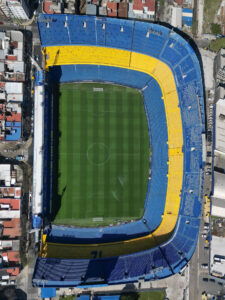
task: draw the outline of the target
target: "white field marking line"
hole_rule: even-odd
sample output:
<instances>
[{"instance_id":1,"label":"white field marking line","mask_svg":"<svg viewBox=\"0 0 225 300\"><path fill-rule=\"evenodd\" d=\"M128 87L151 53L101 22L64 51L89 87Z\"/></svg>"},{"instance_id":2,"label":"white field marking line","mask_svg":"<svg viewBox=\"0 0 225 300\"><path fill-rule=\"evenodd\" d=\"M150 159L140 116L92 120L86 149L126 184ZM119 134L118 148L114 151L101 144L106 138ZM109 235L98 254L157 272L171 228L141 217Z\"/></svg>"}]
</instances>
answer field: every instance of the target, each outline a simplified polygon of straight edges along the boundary
<instances>
[{"instance_id":1,"label":"white field marking line","mask_svg":"<svg viewBox=\"0 0 225 300\"><path fill-rule=\"evenodd\" d=\"M105 90L102 88L93 88L93 91L96 92L103 92Z\"/></svg>"},{"instance_id":2,"label":"white field marking line","mask_svg":"<svg viewBox=\"0 0 225 300\"><path fill-rule=\"evenodd\" d=\"M103 221L105 219L102 217L94 217L96 218L92 218L92 221L96 222L95 221L97 222L98 221Z\"/></svg>"}]
</instances>

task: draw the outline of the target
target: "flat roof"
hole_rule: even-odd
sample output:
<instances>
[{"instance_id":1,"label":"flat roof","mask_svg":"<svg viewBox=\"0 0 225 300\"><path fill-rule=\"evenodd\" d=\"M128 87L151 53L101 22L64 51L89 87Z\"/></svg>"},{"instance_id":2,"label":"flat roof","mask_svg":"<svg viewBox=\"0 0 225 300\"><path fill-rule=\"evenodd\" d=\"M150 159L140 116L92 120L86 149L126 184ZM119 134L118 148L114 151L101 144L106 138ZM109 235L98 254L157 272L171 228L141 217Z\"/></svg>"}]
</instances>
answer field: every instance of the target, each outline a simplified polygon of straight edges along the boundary
<instances>
[{"instance_id":1,"label":"flat roof","mask_svg":"<svg viewBox=\"0 0 225 300\"><path fill-rule=\"evenodd\" d=\"M217 272L222 273L222 277L223 276L225 275L225 262L223 262L216 264L214 262L214 256L220 256L225 257L225 251L224 253L225 245L225 238L223 237L218 237L213 235L212 237L211 244L210 260L211 268L211 273L213 272Z\"/></svg>"},{"instance_id":2,"label":"flat roof","mask_svg":"<svg viewBox=\"0 0 225 300\"><path fill-rule=\"evenodd\" d=\"M5 185L8 186L10 186L11 182L11 165L9 164L1 164L0 167L0 180L5 181Z\"/></svg>"},{"instance_id":3,"label":"flat roof","mask_svg":"<svg viewBox=\"0 0 225 300\"><path fill-rule=\"evenodd\" d=\"M5 89L8 95L9 94L22 94L23 92L23 83L19 82L6 82L5 85Z\"/></svg>"},{"instance_id":4,"label":"flat roof","mask_svg":"<svg viewBox=\"0 0 225 300\"><path fill-rule=\"evenodd\" d=\"M44 127L43 129L44 121L43 123L44 113L44 86L35 86L34 109L34 146L33 169L33 199L32 203L33 209L33 214L38 214L42 212L42 197L43 197L42 193L43 183L42 179L43 165L43 133Z\"/></svg>"},{"instance_id":5,"label":"flat roof","mask_svg":"<svg viewBox=\"0 0 225 300\"><path fill-rule=\"evenodd\" d=\"M223 152L222 152L215 150L214 153L214 166L225 170L225 153Z\"/></svg>"},{"instance_id":6,"label":"flat roof","mask_svg":"<svg viewBox=\"0 0 225 300\"><path fill-rule=\"evenodd\" d=\"M225 184L224 186L225 180L225 174L214 171L214 192L213 196L216 198L223 199L225 200Z\"/></svg>"}]
</instances>

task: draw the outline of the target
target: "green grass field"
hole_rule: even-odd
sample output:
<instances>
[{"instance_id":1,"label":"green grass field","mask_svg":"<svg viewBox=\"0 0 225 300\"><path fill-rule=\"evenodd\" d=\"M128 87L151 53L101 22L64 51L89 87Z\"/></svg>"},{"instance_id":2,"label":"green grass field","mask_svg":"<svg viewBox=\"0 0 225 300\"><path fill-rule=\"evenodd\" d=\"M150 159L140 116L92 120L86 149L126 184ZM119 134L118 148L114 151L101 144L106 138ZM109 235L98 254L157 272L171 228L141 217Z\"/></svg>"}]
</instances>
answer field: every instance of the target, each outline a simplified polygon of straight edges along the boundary
<instances>
[{"instance_id":1,"label":"green grass field","mask_svg":"<svg viewBox=\"0 0 225 300\"><path fill-rule=\"evenodd\" d=\"M52 206L53 223L58 224L81 226L94 226L114 224L120 221L128 221L137 219L142 216L147 189L150 153L148 128L142 96L138 90L120 86L96 83L72 83L59 85L54 92L54 148L53 184L54 186Z\"/></svg>"}]
</instances>

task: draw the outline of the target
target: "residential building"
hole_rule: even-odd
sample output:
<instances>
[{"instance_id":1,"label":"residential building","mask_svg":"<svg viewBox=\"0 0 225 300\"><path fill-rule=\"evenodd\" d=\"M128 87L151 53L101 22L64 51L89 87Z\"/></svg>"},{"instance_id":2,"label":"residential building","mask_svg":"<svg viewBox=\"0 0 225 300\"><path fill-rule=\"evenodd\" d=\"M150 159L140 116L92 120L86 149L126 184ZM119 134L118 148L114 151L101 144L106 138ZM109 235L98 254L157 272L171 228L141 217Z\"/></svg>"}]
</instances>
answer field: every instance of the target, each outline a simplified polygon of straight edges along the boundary
<instances>
[{"instance_id":1,"label":"residential building","mask_svg":"<svg viewBox=\"0 0 225 300\"><path fill-rule=\"evenodd\" d=\"M51 14L55 14L53 13L60 14L61 12L61 3L59 2L57 2L53 0L51 1L44 1L43 7L43 11L46 13Z\"/></svg>"},{"instance_id":2,"label":"residential building","mask_svg":"<svg viewBox=\"0 0 225 300\"><path fill-rule=\"evenodd\" d=\"M5 32L0 32L0 141L17 141L21 139L21 131L22 121L21 104L23 101L23 83L25 79L25 65L23 59L23 34L19 31L7 31Z\"/></svg>"},{"instance_id":3,"label":"residential building","mask_svg":"<svg viewBox=\"0 0 225 300\"><path fill-rule=\"evenodd\" d=\"M107 16L112 17L117 17L118 11L118 3L114 2L109 2L108 0L107 5Z\"/></svg>"},{"instance_id":4,"label":"residential building","mask_svg":"<svg viewBox=\"0 0 225 300\"><path fill-rule=\"evenodd\" d=\"M129 3L129 14L128 14L130 18L136 18L143 19L154 20L155 14L155 0L134 0L134 2L133 3Z\"/></svg>"},{"instance_id":5,"label":"residential building","mask_svg":"<svg viewBox=\"0 0 225 300\"><path fill-rule=\"evenodd\" d=\"M15 277L19 274L20 270L20 244L21 230L20 223L21 187L17 185L17 169L13 165L7 164L1 164L0 167L0 234L0 285L7 285L14 284Z\"/></svg>"},{"instance_id":6,"label":"residential building","mask_svg":"<svg viewBox=\"0 0 225 300\"><path fill-rule=\"evenodd\" d=\"M12 18L24 20L29 20L30 14L30 8L26 1L22 0L0 0L0 9L2 14L3 14L8 18L14 19Z\"/></svg>"},{"instance_id":7,"label":"residential building","mask_svg":"<svg viewBox=\"0 0 225 300\"><path fill-rule=\"evenodd\" d=\"M225 174L215 171L214 172L214 192L212 198L212 209L211 214L214 216L221 217L225 218L225 184L224 186L225 178Z\"/></svg>"},{"instance_id":8,"label":"residential building","mask_svg":"<svg viewBox=\"0 0 225 300\"><path fill-rule=\"evenodd\" d=\"M119 2L118 5L118 17L121 18L128 18L128 9L129 7L127 2Z\"/></svg>"},{"instance_id":9,"label":"residential building","mask_svg":"<svg viewBox=\"0 0 225 300\"><path fill-rule=\"evenodd\" d=\"M211 267L210 270L212 275L217 277L221 277L221 278L225 276L225 255L224 251L225 247L225 237L212 235L211 244L210 259L210 263Z\"/></svg>"},{"instance_id":10,"label":"residential building","mask_svg":"<svg viewBox=\"0 0 225 300\"><path fill-rule=\"evenodd\" d=\"M218 53L215 59L214 64L214 72L215 80L220 83L225 84L225 49L221 49Z\"/></svg>"},{"instance_id":11,"label":"residential building","mask_svg":"<svg viewBox=\"0 0 225 300\"><path fill-rule=\"evenodd\" d=\"M225 101L224 99L220 99L216 104L216 111L215 130L216 133L215 138L215 150L222 152L225 154L225 134L224 136L225 128Z\"/></svg>"},{"instance_id":12,"label":"residential building","mask_svg":"<svg viewBox=\"0 0 225 300\"><path fill-rule=\"evenodd\" d=\"M172 26L179 28L182 28L182 9L181 7L173 6L171 8L171 22L170 22Z\"/></svg>"}]
</instances>

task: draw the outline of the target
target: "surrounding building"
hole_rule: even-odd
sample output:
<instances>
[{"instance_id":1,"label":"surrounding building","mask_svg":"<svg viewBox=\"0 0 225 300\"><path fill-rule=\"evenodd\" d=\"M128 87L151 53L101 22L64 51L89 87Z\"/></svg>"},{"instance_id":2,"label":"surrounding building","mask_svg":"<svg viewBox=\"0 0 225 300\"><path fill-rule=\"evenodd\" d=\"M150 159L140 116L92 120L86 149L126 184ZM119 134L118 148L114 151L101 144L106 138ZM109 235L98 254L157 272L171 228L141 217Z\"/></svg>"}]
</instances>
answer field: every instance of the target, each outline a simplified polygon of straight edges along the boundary
<instances>
[{"instance_id":1,"label":"surrounding building","mask_svg":"<svg viewBox=\"0 0 225 300\"><path fill-rule=\"evenodd\" d=\"M86 14L89 15L97 15L97 6L94 4L87 4L86 9Z\"/></svg>"},{"instance_id":2,"label":"surrounding building","mask_svg":"<svg viewBox=\"0 0 225 300\"><path fill-rule=\"evenodd\" d=\"M118 17L121 18L128 18L128 9L129 7L127 2L119 2L118 5Z\"/></svg>"},{"instance_id":3,"label":"surrounding building","mask_svg":"<svg viewBox=\"0 0 225 300\"><path fill-rule=\"evenodd\" d=\"M61 3L57 1L45 1L43 7L43 11L46 13L50 14L53 13L51 14L56 13L61 13Z\"/></svg>"},{"instance_id":4,"label":"surrounding building","mask_svg":"<svg viewBox=\"0 0 225 300\"><path fill-rule=\"evenodd\" d=\"M224 84L220 84L216 87L215 92L215 99L216 103L219 99L224 99L225 97L225 84L223 85Z\"/></svg>"},{"instance_id":5,"label":"surrounding building","mask_svg":"<svg viewBox=\"0 0 225 300\"><path fill-rule=\"evenodd\" d=\"M23 58L23 36L22 32L18 31L7 31L5 32L0 32L0 81L14 81L25 82L25 66Z\"/></svg>"},{"instance_id":6,"label":"surrounding building","mask_svg":"<svg viewBox=\"0 0 225 300\"><path fill-rule=\"evenodd\" d=\"M193 9L189 8L183 8L182 11L182 24L188 27L191 27L192 26L193 18Z\"/></svg>"},{"instance_id":7,"label":"surrounding building","mask_svg":"<svg viewBox=\"0 0 225 300\"><path fill-rule=\"evenodd\" d=\"M225 275L225 255L224 251L225 247L225 237L217 236L212 235L211 245L210 258L210 262L211 268L210 270L212 275L218 277L224 277ZM217 223L219 224L223 225L221 223Z\"/></svg>"},{"instance_id":8,"label":"surrounding building","mask_svg":"<svg viewBox=\"0 0 225 300\"><path fill-rule=\"evenodd\" d=\"M107 2L107 15L110 17L117 17L118 9L118 3L114 2Z\"/></svg>"},{"instance_id":9,"label":"surrounding building","mask_svg":"<svg viewBox=\"0 0 225 300\"><path fill-rule=\"evenodd\" d=\"M173 6L171 8L171 25L178 28L182 28L182 9L181 7Z\"/></svg>"},{"instance_id":10,"label":"surrounding building","mask_svg":"<svg viewBox=\"0 0 225 300\"><path fill-rule=\"evenodd\" d=\"M215 167L214 176L214 186L212 200L212 215L219 217L225 217L225 186L224 184L225 180L225 176L224 172L225 168L225 138L224 134L225 126L225 99L221 99L216 102L215 125L215 139L214 162L214 169Z\"/></svg>"},{"instance_id":11,"label":"surrounding building","mask_svg":"<svg viewBox=\"0 0 225 300\"><path fill-rule=\"evenodd\" d=\"M225 49L221 49L218 53L215 59L214 68L214 73L215 79L216 81L224 84L225 82Z\"/></svg>"},{"instance_id":12,"label":"surrounding building","mask_svg":"<svg viewBox=\"0 0 225 300\"><path fill-rule=\"evenodd\" d=\"M21 107L23 100L24 87L23 87L25 79L25 65L23 59L23 34L18 31L8 31L4 32L0 32L0 141L17 141L21 139L22 116Z\"/></svg>"},{"instance_id":13,"label":"surrounding building","mask_svg":"<svg viewBox=\"0 0 225 300\"><path fill-rule=\"evenodd\" d=\"M225 217L225 184L224 186L225 178L225 137L224 133L225 129L225 87L225 49L221 49L215 58L214 65L214 75L217 85L215 89L215 100L216 104L215 107L215 136L214 159L214 186L212 200L212 215L219 217Z\"/></svg>"},{"instance_id":14,"label":"surrounding building","mask_svg":"<svg viewBox=\"0 0 225 300\"><path fill-rule=\"evenodd\" d=\"M133 3L129 3L129 14L128 14L130 18L136 18L143 19L154 20L155 12L155 0L134 0Z\"/></svg>"},{"instance_id":15,"label":"surrounding building","mask_svg":"<svg viewBox=\"0 0 225 300\"><path fill-rule=\"evenodd\" d=\"M214 192L212 198L212 209L211 214L214 216L221 217L225 218L225 188L224 184L225 180L225 174L218 172L215 171L214 174Z\"/></svg>"},{"instance_id":16,"label":"surrounding building","mask_svg":"<svg viewBox=\"0 0 225 300\"><path fill-rule=\"evenodd\" d=\"M52 14L58 14L62 13L69 14L74 14L75 12L75 0L60 1L56 0L46 0L48 1L44 1L43 6L43 10L45 13Z\"/></svg>"},{"instance_id":17,"label":"surrounding building","mask_svg":"<svg viewBox=\"0 0 225 300\"><path fill-rule=\"evenodd\" d=\"M225 155L225 138L224 134L225 126L225 101L224 99L220 99L216 104L216 116L215 129L216 133L215 142L215 150L218 151L223 152Z\"/></svg>"},{"instance_id":18,"label":"surrounding building","mask_svg":"<svg viewBox=\"0 0 225 300\"><path fill-rule=\"evenodd\" d=\"M27 3L23 0L0 0L0 6L1 14L8 18L12 19L29 20L30 14L30 8Z\"/></svg>"},{"instance_id":19,"label":"surrounding building","mask_svg":"<svg viewBox=\"0 0 225 300\"><path fill-rule=\"evenodd\" d=\"M17 183L17 172L13 165L7 164L1 164L0 167L0 263L0 285L6 285L15 283L15 277L19 274L20 268L20 242L21 232L20 221L21 187Z\"/></svg>"}]
</instances>

